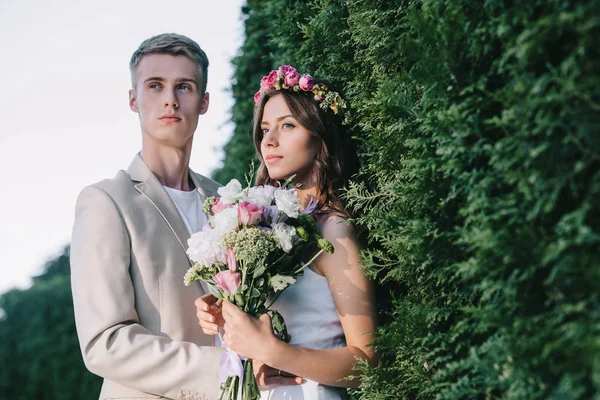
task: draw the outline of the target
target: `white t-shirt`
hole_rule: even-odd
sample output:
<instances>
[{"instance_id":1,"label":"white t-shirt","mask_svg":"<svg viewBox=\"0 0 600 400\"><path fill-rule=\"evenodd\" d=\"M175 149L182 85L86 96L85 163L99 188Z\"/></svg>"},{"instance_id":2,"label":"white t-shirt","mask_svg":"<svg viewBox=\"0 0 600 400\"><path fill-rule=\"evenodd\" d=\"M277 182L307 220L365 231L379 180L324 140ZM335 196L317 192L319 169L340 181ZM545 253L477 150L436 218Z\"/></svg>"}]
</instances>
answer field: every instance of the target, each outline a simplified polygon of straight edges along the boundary
<instances>
[{"instance_id":1,"label":"white t-shirt","mask_svg":"<svg viewBox=\"0 0 600 400\"><path fill-rule=\"evenodd\" d=\"M163 186L166 191L174 203L182 218L187 228L190 235L201 230L208 221L208 220L205 214L202 210L203 202L198 190L187 191L183 191L164 186Z\"/></svg>"}]
</instances>

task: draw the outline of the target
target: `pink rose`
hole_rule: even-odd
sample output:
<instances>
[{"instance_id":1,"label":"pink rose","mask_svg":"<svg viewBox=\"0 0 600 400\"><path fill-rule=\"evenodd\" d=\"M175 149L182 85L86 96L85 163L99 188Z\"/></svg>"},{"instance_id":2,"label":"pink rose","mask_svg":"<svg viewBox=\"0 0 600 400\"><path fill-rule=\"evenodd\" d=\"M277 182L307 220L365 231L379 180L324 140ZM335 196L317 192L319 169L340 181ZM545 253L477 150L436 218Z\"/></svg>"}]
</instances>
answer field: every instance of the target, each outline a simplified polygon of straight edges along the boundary
<instances>
[{"instance_id":1,"label":"pink rose","mask_svg":"<svg viewBox=\"0 0 600 400\"><path fill-rule=\"evenodd\" d=\"M241 201L238 206L238 216L242 224L247 225L256 225L262 216L262 208L256 204L245 201Z\"/></svg>"},{"instance_id":2,"label":"pink rose","mask_svg":"<svg viewBox=\"0 0 600 400\"><path fill-rule=\"evenodd\" d=\"M237 261L235 253L233 249L232 248L228 248L226 252L226 257L228 266L230 271L235 272L237 269Z\"/></svg>"},{"instance_id":3,"label":"pink rose","mask_svg":"<svg viewBox=\"0 0 600 400\"><path fill-rule=\"evenodd\" d=\"M298 84L299 79L299 75L296 70L296 69L290 66L286 66L284 65L279 68L283 75L283 83L288 87L292 87Z\"/></svg>"},{"instance_id":4,"label":"pink rose","mask_svg":"<svg viewBox=\"0 0 600 400\"><path fill-rule=\"evenodd\" d=\"M265 84L267 88L265 91L273 89L278 78L278 70L274 70L269 73L269 75L265 77L266 79ZM261 87L262 85L262 80L261 82Z\"/></svg>"},{"instance_id":5,"label":"pink rose","mask_svg":"<svg viewBox=\"0 0 600 400\"><path fill-rule=\"evenodd\" d=\"M215 214L216 214L224 210L224 209L232 207L232 204L226 204L221 201L219 200L221 199L216 199L211 208L214 215Z\"/></svg>"},{"instance_id":6,"label":"pink rose","mask_svg":"<svg viewBox=\"0 0 600 400\"><path fill-rule=\"evenodd\" d=\"M299 80L299 84L300 88L304 91L310 91L314 85L314 81L312 77L309 75L303 75Z\"/></svg>"},{"instance_id":7,"label":"pink rose","mask_svg":"<svg viewBox=\"0 0 600 400\"><path fill-rule=\"evenodd\" d=\"M254 102L258 104L261 100L262 96L260 89L254 96Z\"/></svg>"},{"instance_id":8,"label":"pink rose","mask_svg":"<svg viewBox=\"0 0 600 400\"><path fill-rule=\"evenodd\" d=\"M216 274L213 278L216 284L227 294L234 294L240 286L241 282L241 277L239 272L234 272L230 270L225 270Z\"/></svg>"},{"instance_id":9,"label":"pink rose","mask_svg":"<svg viewBox=\"0 0 600 400\"><path fill-rule=\"evenodd\" d=\"M262 80L261 78L260 86L262 90L266 92L272 89L273 88L272 83L273 82L269 82L269 76L263 76Z\"/></svg>"},{"instance_id":10,"label":"pink rose","mask_svg":"<svg viewBox=\"0 0 600 400\"><path fill-rule=\"evenodd\" d=\"M298 73L294 70L286 74L284 78L284 84L289 87L292 87L299 83L299 77Z\"/></svg>"}]
</instances>

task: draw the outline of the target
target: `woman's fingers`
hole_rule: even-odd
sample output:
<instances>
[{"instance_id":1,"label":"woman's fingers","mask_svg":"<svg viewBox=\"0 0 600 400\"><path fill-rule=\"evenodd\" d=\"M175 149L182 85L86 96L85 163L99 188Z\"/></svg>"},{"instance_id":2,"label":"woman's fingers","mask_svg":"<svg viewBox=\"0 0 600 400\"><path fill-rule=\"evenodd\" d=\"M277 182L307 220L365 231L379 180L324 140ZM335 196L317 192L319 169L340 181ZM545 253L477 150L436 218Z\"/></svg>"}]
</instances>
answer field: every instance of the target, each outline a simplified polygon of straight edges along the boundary
<instances>
[{"instance_id":1,"label":"woman's fingers","mask_svg":"<svg viewBox=\"0 0 600 400\"><path fill-rule=\"evenodd\" d=\"M201 310L208 311L210 306L216 303L218 299L213 295L211 294L206 294L196 299L195 302L196 307Z\"/></svg>"}]
</instances>

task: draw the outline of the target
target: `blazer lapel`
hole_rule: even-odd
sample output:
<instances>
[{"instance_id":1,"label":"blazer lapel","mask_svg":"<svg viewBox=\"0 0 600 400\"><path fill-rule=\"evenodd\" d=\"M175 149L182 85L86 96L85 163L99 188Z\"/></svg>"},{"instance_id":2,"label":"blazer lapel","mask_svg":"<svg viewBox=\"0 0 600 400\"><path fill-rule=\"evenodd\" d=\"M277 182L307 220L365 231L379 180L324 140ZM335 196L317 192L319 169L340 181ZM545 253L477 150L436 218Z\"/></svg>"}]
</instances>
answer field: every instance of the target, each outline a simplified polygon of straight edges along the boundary
<instances>
[{"instance_id":1,"label":"blazer lapel","mask_svg":"<svg viewBox=\"0 0 600 400\"><path fill-rule=\"evenodd\" d=\"M138 153L129 167L128 172L132 179L138 182L135 187L154 207L167 224L185 252L187 252L188 246L187 242L190 236L184 223L175 205L154 174L147 166ZM191 266L192 264L188 257Z\"/></svg>"}]
</instances>

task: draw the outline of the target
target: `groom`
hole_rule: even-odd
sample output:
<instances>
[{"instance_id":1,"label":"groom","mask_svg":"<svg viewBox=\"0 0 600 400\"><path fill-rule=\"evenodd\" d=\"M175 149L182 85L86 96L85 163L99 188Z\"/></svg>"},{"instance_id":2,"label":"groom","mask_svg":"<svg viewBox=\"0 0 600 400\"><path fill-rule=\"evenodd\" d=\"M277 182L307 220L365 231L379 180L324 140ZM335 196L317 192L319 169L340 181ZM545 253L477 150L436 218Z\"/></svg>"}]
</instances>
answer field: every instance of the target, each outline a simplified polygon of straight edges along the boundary
<instances>
[{"instance_id":1,"label":"groom","mask_svg":"<svg viewBox=\"0 0 600 400\"><path fill-rule=\"evenodd\" d=\"M216 195L217 183L188 169L192 144L199 117L207 112L210 94L206 93L208 58L196 42L182 35L162 34L143 41L130 60L132 88L129 92L129 108L139 115L143 145L127 170L120 170L116 176L84 188L77 201L71 248L71 273L76 325L85 364L90 371L104 378L100 399L121 398L216 399L218 394L218 372L222 349L213 346L213 338L205 335L197 324L195 300L207 292L200 284L185 287L183 283L184 274L191 264L186 254L188 238L208 221L201 208L205 197ZM294 384L295 380L275 378L262 384Z\"/></svg>"}]
</instances>

